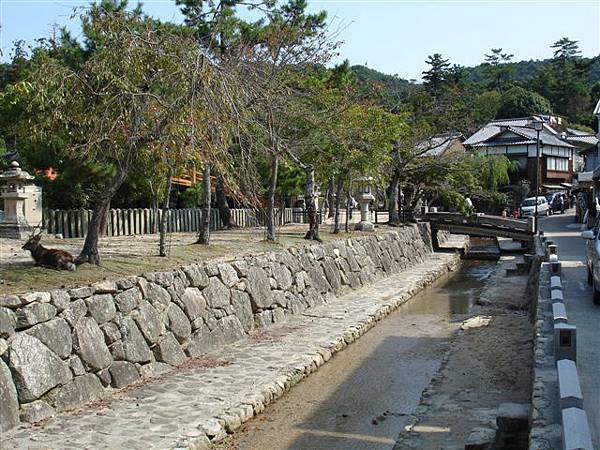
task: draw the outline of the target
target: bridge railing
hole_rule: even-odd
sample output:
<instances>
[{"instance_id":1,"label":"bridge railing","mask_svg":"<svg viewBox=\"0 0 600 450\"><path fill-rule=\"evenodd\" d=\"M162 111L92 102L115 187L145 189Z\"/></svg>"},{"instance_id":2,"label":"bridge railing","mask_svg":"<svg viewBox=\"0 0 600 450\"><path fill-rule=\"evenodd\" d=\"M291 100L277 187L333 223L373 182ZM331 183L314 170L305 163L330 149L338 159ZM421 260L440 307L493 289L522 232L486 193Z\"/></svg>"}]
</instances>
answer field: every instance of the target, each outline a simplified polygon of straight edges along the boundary
<instances>
[{"instance_id":1,"label":"bridge railing","mask_svg":"<svg viewBox=\"0 0 600 450\"><path fill-rule=\"evenodd\" d=\"M490 227L530 233L534 233L534 223L533 218L528 218L527 220L510 218L497 216L483 215L476 215L466 216L460 213L440 212L429 212L424 215L424 219L431 222L482 227Z\"/></svg>"}]
</instances>

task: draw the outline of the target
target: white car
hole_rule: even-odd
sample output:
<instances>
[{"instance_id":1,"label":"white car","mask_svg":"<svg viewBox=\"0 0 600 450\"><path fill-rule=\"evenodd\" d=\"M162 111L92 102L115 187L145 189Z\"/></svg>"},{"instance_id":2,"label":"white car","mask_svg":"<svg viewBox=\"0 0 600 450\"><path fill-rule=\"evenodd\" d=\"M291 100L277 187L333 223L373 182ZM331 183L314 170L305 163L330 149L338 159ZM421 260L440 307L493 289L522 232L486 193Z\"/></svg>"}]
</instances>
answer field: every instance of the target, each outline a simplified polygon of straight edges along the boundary
<instances>
[{"instance_id":1,"label":"white car","mask_svg":"<svg viewBox=\"0 0 600 450\"><path fill-rule=\"evenodd\" d=\"M536 207L536 197L531 197L525 199L521 204L519 210L519 214L520 218L531 217L535 215ZM537 196L537 216L546 216L550 214L549 210L550 208L546 197L542 196Z\"/></svg>"},{"instance_id":2,"label":"white car","mask_svg":"<svg viewBox=\"0 0 600 450\"><path fill-rule=\"evenodd\" d=\"M587 280L589 285L593 286L593 296L595 304L600 304L600 239L599 241L600 226L599 228L586 230L581 233L582 238L586 239L586 262L588 274Z\"/></svg>"}]
</instances>

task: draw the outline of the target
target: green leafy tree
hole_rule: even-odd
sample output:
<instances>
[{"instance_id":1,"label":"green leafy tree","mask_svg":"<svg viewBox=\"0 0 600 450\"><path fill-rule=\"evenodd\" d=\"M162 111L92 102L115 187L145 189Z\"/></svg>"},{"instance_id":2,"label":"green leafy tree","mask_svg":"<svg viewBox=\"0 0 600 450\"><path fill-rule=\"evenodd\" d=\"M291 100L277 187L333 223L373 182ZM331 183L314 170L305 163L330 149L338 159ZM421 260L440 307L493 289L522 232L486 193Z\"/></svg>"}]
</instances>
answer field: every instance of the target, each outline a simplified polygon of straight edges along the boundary
<instances>
[{"instance_id":1,"label":"green leafy tree","mask_svg":"<svg viewBox=\"0 0 600 450\"><path fill-rule=\"evenodd\" d=\"M447 59L444 59L441 54L435 53L426 59L426 64L430 66L429 70L422 72L425 87L435 96L440 94L447 83L449 74L450 65Z\"/></svg>"},{"instance_id":2,"label":"green leafy tree","mask_svg":"<svg viewBox=\"0 0 600 450\"><path fill-rule=\"evenodd\" d=\"M99 162L111 167L111 173L105 180L102 191L96 199L84 246L78 258L79 262L100 263L98 239L110 202L135 164L150 157L170 161L194 159L205 161L219 154L226 160L223 143L228 137L227 125L237 109L231 105L232 92L240 97L227 76L213 66L202 53L194 41L157 26L153 21L126 12L108 13L100 9L92 9L88 22L102 43L78 70L73 70L50 58L42 61L23 84L28 92L27 108L33 128L33 137L40 141L60 135L65 144L64 151L79 157L83 161Z\"/></svg>"},{"instance_id":3,"label":"green leafy tree","mask_svg":"<svg viewBox=\"0 0 600 450\"><path fill-rule=\"evenodd\" d=\"M485 72L488 85L488 89L502 91L506 89L512 82L516 69L514 65L510 63L514 55L513 54L503 53L503 48L497 48L495 49L491 49L491 53L485 55Z\"/></svg>"},{"instance_id":4,"label":"green leafy tree","mask_svg":"<svg viewBox=\"0 0 600 450\"><path fill-rule=\"evenodd\" d=\"M540 95L532 91L529 91L523 88L515 86L507 91L502 97L502 102L496 114L497 118L508 118L529 116L533 114L548 114L552 113L552 108L550 102Z\"/></svg>"}]
</instances>

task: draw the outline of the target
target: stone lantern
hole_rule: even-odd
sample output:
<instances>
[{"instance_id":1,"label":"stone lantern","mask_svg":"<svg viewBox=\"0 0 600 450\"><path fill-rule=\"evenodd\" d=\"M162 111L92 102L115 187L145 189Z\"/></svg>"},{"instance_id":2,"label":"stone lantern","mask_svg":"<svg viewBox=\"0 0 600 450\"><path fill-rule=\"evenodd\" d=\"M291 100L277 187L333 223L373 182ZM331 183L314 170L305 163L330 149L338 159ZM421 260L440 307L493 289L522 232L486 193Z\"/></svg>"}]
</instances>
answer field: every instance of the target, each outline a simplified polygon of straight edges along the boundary
<instances>
[{"instance_id":1,"label":"stone lantern","mask_svg":"<svg viewBox=\"0 0 600 450\"><path fill-rule=\"evenodd\" d=\"M355 179L358 191L356 197L356 199L360 206L361 221L355 225L355 230L362 231L370 231L374 230L374 226L372 222L369 221L369 205L375 198L371 192L371 183L373 179L372 177L363 177L361 178Z\"/></svg>"},{"instance_id":2,"label":"stone lantern","mask_svg":"<svg viewBox=\"0 0 600 450\"><path fill-rule=\"evenodd\" d=\"M27 222L25 214L25 203L30 195L28 191L32 185L31 180L35 177L21 169L16 161L12 161L9 169L0 174L0 183L2 183L2 190L1 194L4 204L4 216L0 224L0 237L16 239L26 239L31 232L32 228Z\"/></svg>"}]
</instances>

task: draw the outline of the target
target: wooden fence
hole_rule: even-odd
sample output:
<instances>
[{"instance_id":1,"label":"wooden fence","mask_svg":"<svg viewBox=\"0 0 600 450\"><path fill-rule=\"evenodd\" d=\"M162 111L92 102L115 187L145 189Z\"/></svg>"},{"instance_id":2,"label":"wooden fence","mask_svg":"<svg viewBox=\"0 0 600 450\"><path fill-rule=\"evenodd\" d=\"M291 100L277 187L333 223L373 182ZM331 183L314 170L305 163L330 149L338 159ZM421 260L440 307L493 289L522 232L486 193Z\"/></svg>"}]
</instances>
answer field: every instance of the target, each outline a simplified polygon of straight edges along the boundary
<instances>
[{"instance_id":1,"label":"wooden fence","mask_svg":"<svg viewBox=\"0 0 600 450\"><path fill-rule=\"evenodd\" d=\"M110 236L139 235L156 233L162 216L162 210L142 209L111 209L107 215L105 235ZM46 209L43 215L43 226L49 234L60 234L65 238L85 237L92 212L91 210L56 210ZM167 232L195 232L199 231L202 215L202 209L168 209ZM232 220L238 227L261 227L266 225L266 210L242 209L231 209ZM281 226L287 223L307 223L306 213L303 209L295 208L275 209L276 225ZM223 225L217 209L211 208L211 215L210 226L212 230L222 229Z\"/></svg>"}]
</instances>

